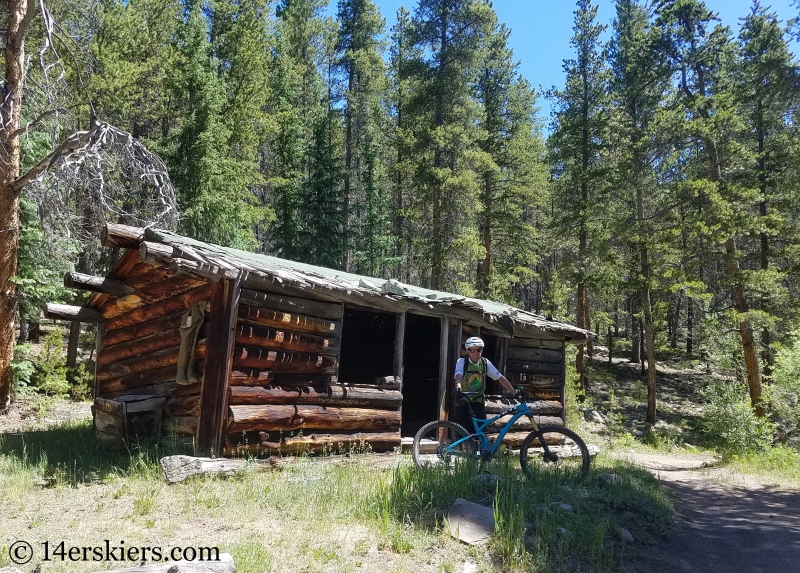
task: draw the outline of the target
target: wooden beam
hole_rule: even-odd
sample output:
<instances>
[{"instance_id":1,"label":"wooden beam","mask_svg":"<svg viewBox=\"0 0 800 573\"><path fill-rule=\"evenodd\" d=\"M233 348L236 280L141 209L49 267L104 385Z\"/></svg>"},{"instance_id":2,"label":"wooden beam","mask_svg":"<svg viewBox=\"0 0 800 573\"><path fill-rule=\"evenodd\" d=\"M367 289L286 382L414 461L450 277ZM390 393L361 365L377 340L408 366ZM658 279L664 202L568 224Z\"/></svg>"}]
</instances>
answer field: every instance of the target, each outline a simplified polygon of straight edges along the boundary
<instances>
[{"instance_id":1,"label":"wooden beam","mask_svg":"<svg viewBox=\"0 0 800 573\"><path fill-rule=\"evenodd\" d=\"M145 232L143 228L134 227L126 225L111 223L106 223L101 233L101 244L108 247L116 247L132 249L137 249L140 242L144 240Z\"/></svg>"},{"instance_id":2,"label":"wooden beam","mask_svg":"<svg viewBox=\"0 0 800 573\"><path fill-rule=\"evenodd\" d=\"M230 407L231 423L227 433L233 434L245 431L266 431L323 430L328 431L347 430L378 431L399 429L401 420L399 411L394 410L303 405L232 405Z\"/></svg>"},{"instance_id":3,"label":"wooden beam","mask_svg":"<svg viewBox=\"0 0 800 573\"><path fill-rule=\"evenodd\" d=\"M463 319L451 320L450 329L449 354L448 361L447 400L449 414L455 412L454 394L452 390L452 378L456 363L460 359L461 341L463 323Z\"/></svg>"},{"instance_id":4,"label":"wooden beam","mask_svg":"<svg viewBox=\"0 0 800 573\"><path fill-rule=\"evenodd\" d=\"M344 312L343 304L329 303L277 294L261 292L255 290L243 289L242 294L242 304L286 312L293 314L299 314L319 318L337 320L341 320Z\"/></svg>"},{"instance_id":5,"label":"wooden beam","mask_svg":"<svg viewBox=\"0 0 800 573\"><path fill-rule=\"evenodd\" d=\"M46 303L45 308L45 316L51 319L83 322L87 323L100 324L104 323L105 319L100 312L92 308L78 306L53 303Z\"/></svg>"},{"instance_id":6,"label":"wooden beam","mask_svg":"<svg viewBox=\"0 0 800 573\"><path fill-rule=\"evenodd\" d=\"M143 241L138 245L139 253L139 257L142 262L152 264L161 264L168 263L176 254L173 247L159 243L148 241Z\"/></svg>"},{"instance_id":7,"label":"wooden beam","mask_svg":"<svg viewBox=\"0 0 800 573\"><path fill-rule=\"evenodd\" d=\"M448 406L446 401L448 380L449 376L448 367L449 320L446 316L440 318L440 336L439 359L439 375L438 404L439 420L446 420L448 416Z\"/></svg>"},{"instance_id":8,"label":"wooden beam","mask_svg":"<svg viewBox=\"0 0 800 573\"><path fill-rule=\"evenodd\" d=\"M64 277L64 287L107 294L119 297L125 296L133 293L135 289L126 285L119 281L113 279L74 272L69 272Z\"/></svg>"},{"instance_id":9,"label":"wooden beam","mask_svg":"<svg viewBox=\"0 0 800 573\"><path fill-rule=\"evenodd\" d=\"M228 389L232 366L236 319L241 287L241 280L224 279L213 285L211 300L211 313L206 357L196 438L196 452L200 455L215 457L221 456L223 446L223 431L227 421L228 403Z\"/></svg>"},{"instance_id":10,"label":"wooden beam","mask_svg":"<svg viewBox=\"0 0 800 573\"><path fill-rule=\"evenodd\" d=\"M393 374L396 380L400 382L400 390L402 394L402 385L404 365L404 342L406 322L406 312L401 312L396 317L396 328L394 345L393 368Z\"/></svg>"}]
</instances>

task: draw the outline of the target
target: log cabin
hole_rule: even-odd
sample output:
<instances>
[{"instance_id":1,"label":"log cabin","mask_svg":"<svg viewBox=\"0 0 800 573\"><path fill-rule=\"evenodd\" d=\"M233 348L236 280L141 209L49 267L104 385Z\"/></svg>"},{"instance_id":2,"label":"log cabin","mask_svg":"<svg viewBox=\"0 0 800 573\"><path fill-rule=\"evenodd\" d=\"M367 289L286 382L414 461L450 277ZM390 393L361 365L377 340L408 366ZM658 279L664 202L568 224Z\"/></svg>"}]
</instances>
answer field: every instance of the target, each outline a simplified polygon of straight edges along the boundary
<instances>
[{"instance_id":1,"label":"log cabin","mask_svg":"<svg viewBox=\"0 0 800 573\"><path fill-rule=\"evenodd\" d=\"M49 318L97 323L94 429L101 439L118 423L106 416L111 404L122 403L133 409L137 397L159 405L157 423L162 434L187 437L193 443L195 454L204 456L347 451L355 447L390 452L427 422L454 416L451 376L467 336L479 335L487 342L484 354L517 386L526 386L543 423L564 423L566 344L586 341L588 332L508 305L330 269L204 243L167 231L108 223L103 232L102 243L123 253L106 278L69 273L64 284L93 292L83 307L49 304L45 312ZM517 446L527 433L524 422L505 437L508 444ZM495 395L487 401L488 412L500 412L509 402Z\"/></svg>"}]
</instances>

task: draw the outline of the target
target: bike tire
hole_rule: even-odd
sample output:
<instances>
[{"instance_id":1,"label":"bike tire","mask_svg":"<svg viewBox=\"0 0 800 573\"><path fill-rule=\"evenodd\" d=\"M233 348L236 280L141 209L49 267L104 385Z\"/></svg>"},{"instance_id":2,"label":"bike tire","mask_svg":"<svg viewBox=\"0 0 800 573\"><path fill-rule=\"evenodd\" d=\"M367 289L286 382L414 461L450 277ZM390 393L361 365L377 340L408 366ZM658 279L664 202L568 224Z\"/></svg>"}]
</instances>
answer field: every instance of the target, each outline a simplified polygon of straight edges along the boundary
<instances>
[{"instance_id":1,"label":"bike tire","mask_svg":"<svg viewBox=\"0 0 800 573\"><path fill-rule=\"evenodd\" d=\"M547 473L560 474L569 482L575 484L581 482L588 474L591 463L591 457L585 442L573 431L567 428L558 426L543 425L539 427L539 431L530 433L523 442L520 449L520 463L523 471L529 479L537 473ZM549 433L550 441L560 441L559 436L563 437L564 445L549 445L545 448L534 444L539 437Z\"/></svg>"},{"instance_id":2,"label":"bike tire","mask_svg":"<svg viewBox=\"0 0 800 573\"><path fill-rule=\"evenodd\" d=\"M441 465L450 467L456 465L452 455L448 454L443 450L449 445L472 434L458 424L450 421L436 421L427 424L420 429L415 436L412 446L412 457L417 467L422 468ZM476 448L473 440L467 440L463 445L463 459L475 458ZM428 453L428 448L434 447L431 442L436 442L435 450ZM440 440L440 432L444 432L444 439ZM427 443L422 442L427 439Z\"/></svg>"}]
</instances>

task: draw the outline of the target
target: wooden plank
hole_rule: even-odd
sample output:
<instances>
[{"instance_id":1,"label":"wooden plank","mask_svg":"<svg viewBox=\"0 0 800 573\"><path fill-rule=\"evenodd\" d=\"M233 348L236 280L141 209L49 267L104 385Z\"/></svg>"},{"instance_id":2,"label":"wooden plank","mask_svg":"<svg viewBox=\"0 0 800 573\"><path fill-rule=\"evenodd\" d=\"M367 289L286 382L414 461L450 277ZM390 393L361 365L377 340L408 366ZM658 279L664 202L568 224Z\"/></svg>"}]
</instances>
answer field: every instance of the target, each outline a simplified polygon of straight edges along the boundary
<instances>
[{"instance_id":1,"label":"wooden plank","mask_svg":"<svg viewBox=\"0 0 800 573\"><path fill-rule=\"evenodd\" d=\"M311 334L294 332L282 328L268 327L239 323L236 328L236 343L245 346L259 346L274 349L338 355L340 347L339 339L333 338L328 338Z\"/></svg>"},{"instance_id":2,"label":"wooden plank","mask_svg":"<svg viewBox=\"0 0 800 573\"><path fill-rule=\"evenodd\" d=\"M551 363L559 363L564 359L563 354L559 351L555 350L541 349L522 347L509 347L508 360L531 361Z\"/></svg>"},{"instance_id":3,"label":"wooden plank","mask_svg":"<svg viewBox=\"0 0 800 573\"><path fill-rule=\"evenodd\" d=\"M291 297L284 294L267 293L249 289L242 289L242 304L255 307L271 309L289 313L333 320L342 320L344 312L344 306L340 303L328 303L302 298Z\"/></svg>"},{"instance_id":4,"label":"wooden plank","mask_svg":"<svg viewBox=\"0 0 800 573\"><path fill-rule=\"evenodd\" d=\"M446 400L451 419L456 418L451 414L455 414L456 410L455 398L453 390L453 373L455 370L456 363L461 357L461 351L463 347L462 338L463 324L463 320L459 319L452 319L450 325L450 336L448 353L448 379L446 385Z\"/></svg>"},{"instance_id":5,"label":"wooden plank","mask_svg":"<svg viewBox=\"0 0 800 573\"><path fill-rule=\"evenodd\" d=\"M95 357L104 349L105 325L103 324L98 324L96 332L95 343ZM98 378L99 365L95 361L94 370L94 374L95 374L93 386L93 398L100 396L100 381Z\"/></svg>"},{"instance_id":6,"label":"wooden plank","mask_svg":"<svg viewBox=\"0 0 800 573\"><path fill-rule=\"evenodd\" d=\"M449 408L446 400L447 394L447 388L449 380L448 363L449 323L449 317L441 317L440 322L439 370L438 405L439 420L447 420Z\"/></svg>"},{"instance_id":7,"label":"wooden plank","mask_svg":"<svg viewBox=\"0 0 800 573\"><path fill-rule=\"evenodd\" d=\"M257 404L298 404L321 405L344 407L357 407L398 409L402 403L402 394L398 391L361 388L357 389L351 389L341 386L334 385L319 387L276 387L230 386L230 405Z\"/></svg>"},{"instance_id":8,"label":"wooden plank","mask_svg":"<svg viewBox=\"0 0 800 573\"><path fill-rule=\"evenodd\" d=\"M241 305L238 311L238 318L240 322L259 325L283 328L298 332L303 332L323 335L327 337L337 338L341 336L342 321L334 321L260 308Z\"/></svg>"},{"instance_id":9,"label":"wooden plank","mask_svg":"<svg viewBox=\"0 0 800 573\"><path fill-rule=\"evenodd\" d=\"M228 404L227 404L229 380L232 368L236 318L241 286L240 280L223 279L214 285L211 300L211 313L208 338L208 353L204 370L196 444L196 451L199 455L215 457L221 455L223 446L223 430L227 422Z\"/></svg>"},{"instance_id":10,"label":"wooden plank","mask_svg":"<svg viewBox=\"0 0 800 573\"><path fill-rule=\"evenodd\" d=\"M148 321L174 313L181 313L195 303L210 300L213 285L208 284L176 296L140 308L108 320L106 324L107 330L114 330L130 326L139 323Z\"/></svg>"},{"instance_id":11,"label":"wooden plank","mask_svg":"<svg viewBox=\"0 0 800 573\"><path fill-rule=\"evenodd\" d=\"M562 365L558 363L548 363L528 361L513 360L509 359L507 362L507 370L510 372L517 372L559 375L562 373Z\"/></svg>"},{"instance_id":12,"label":"wooden plank","mask_svg":"<svg viewBox=\"0 0 800 573\"><path fill-rule=\"evenodd\" d=\"M230 382L231 385L257 386L266 386L275 378L270 370L243 369L243 370L235 370L231 373Z\"/></svg>"},{"instance_id":13,"label":"wooden plank","mask_svg":"<svg viewBox=\"0 0 800 573\"><path fill-rule=\"evenodd\" d=\"M257 347L245 347L236 345L233 354L233 364L237 369L248 368L254 368L262 370L270 370L274 373L283 373L287 372L308 373L336 374L336 357L319 354L291 352Z\"/></svg>"},{"instance_id":14,"label":"wooden plank","mask_svg":"<svg viewBox=\"0 0 800 573\"><path fill-rule=\"evenodd\" d=\"M294 406L280 405L239 405L230 407L230 424L229 433L243 432L252 430L271 431L288 431L304 429L325 430L396 430L400 428L401 417L399 411L359 408L345 408L303 405Z\"/></svg>"},{"instance_id":15,"label":"wooden plank","mask_svg":"<svg viewBox=\"0 0 800 573\"><path fill-rule=\"evenodd\" d=\"M402 393L402 384L404 365L404 344L406 321L407 314L404 312L398 314L396 320L393 360L393 374L396 380L400 382L400 387L399 389Z\"/></svg>"}]
</instances>

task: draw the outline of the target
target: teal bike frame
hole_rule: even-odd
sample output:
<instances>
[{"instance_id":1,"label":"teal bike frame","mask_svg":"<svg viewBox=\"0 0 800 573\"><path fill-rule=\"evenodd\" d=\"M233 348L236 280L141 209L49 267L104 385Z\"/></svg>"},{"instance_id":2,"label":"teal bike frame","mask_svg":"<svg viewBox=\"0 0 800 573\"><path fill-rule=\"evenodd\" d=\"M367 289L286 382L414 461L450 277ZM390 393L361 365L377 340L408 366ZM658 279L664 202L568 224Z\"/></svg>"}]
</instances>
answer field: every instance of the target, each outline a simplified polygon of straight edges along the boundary
<instances>
[{"instance_id":1,"label":"teal bike frame","mask_svg":"<svg viewBox=\"0 0 800 573\"><path fill-rule=\"evenodd\" d=\"M487 458L492 457L499 448L503 439L516 421L523 416L530 416L533 427L531 431L538 433L539 429L528 406L527 401L523 399L519 404L505 410L499 414L480 423L474 415L471 403L467 401L469 405L472 421L475 428L475 433L456 441L445 448L447 454L458 456L464 453L455 450L461 445L470 440L478 439L479 443L479 452L482 457ZM490 442L484 430L494 422L510 414L514 415L498 433L498 437L494 442ZM461 392L466 397L478 394L475 392Z\"/></svg>"}]
</instances>

